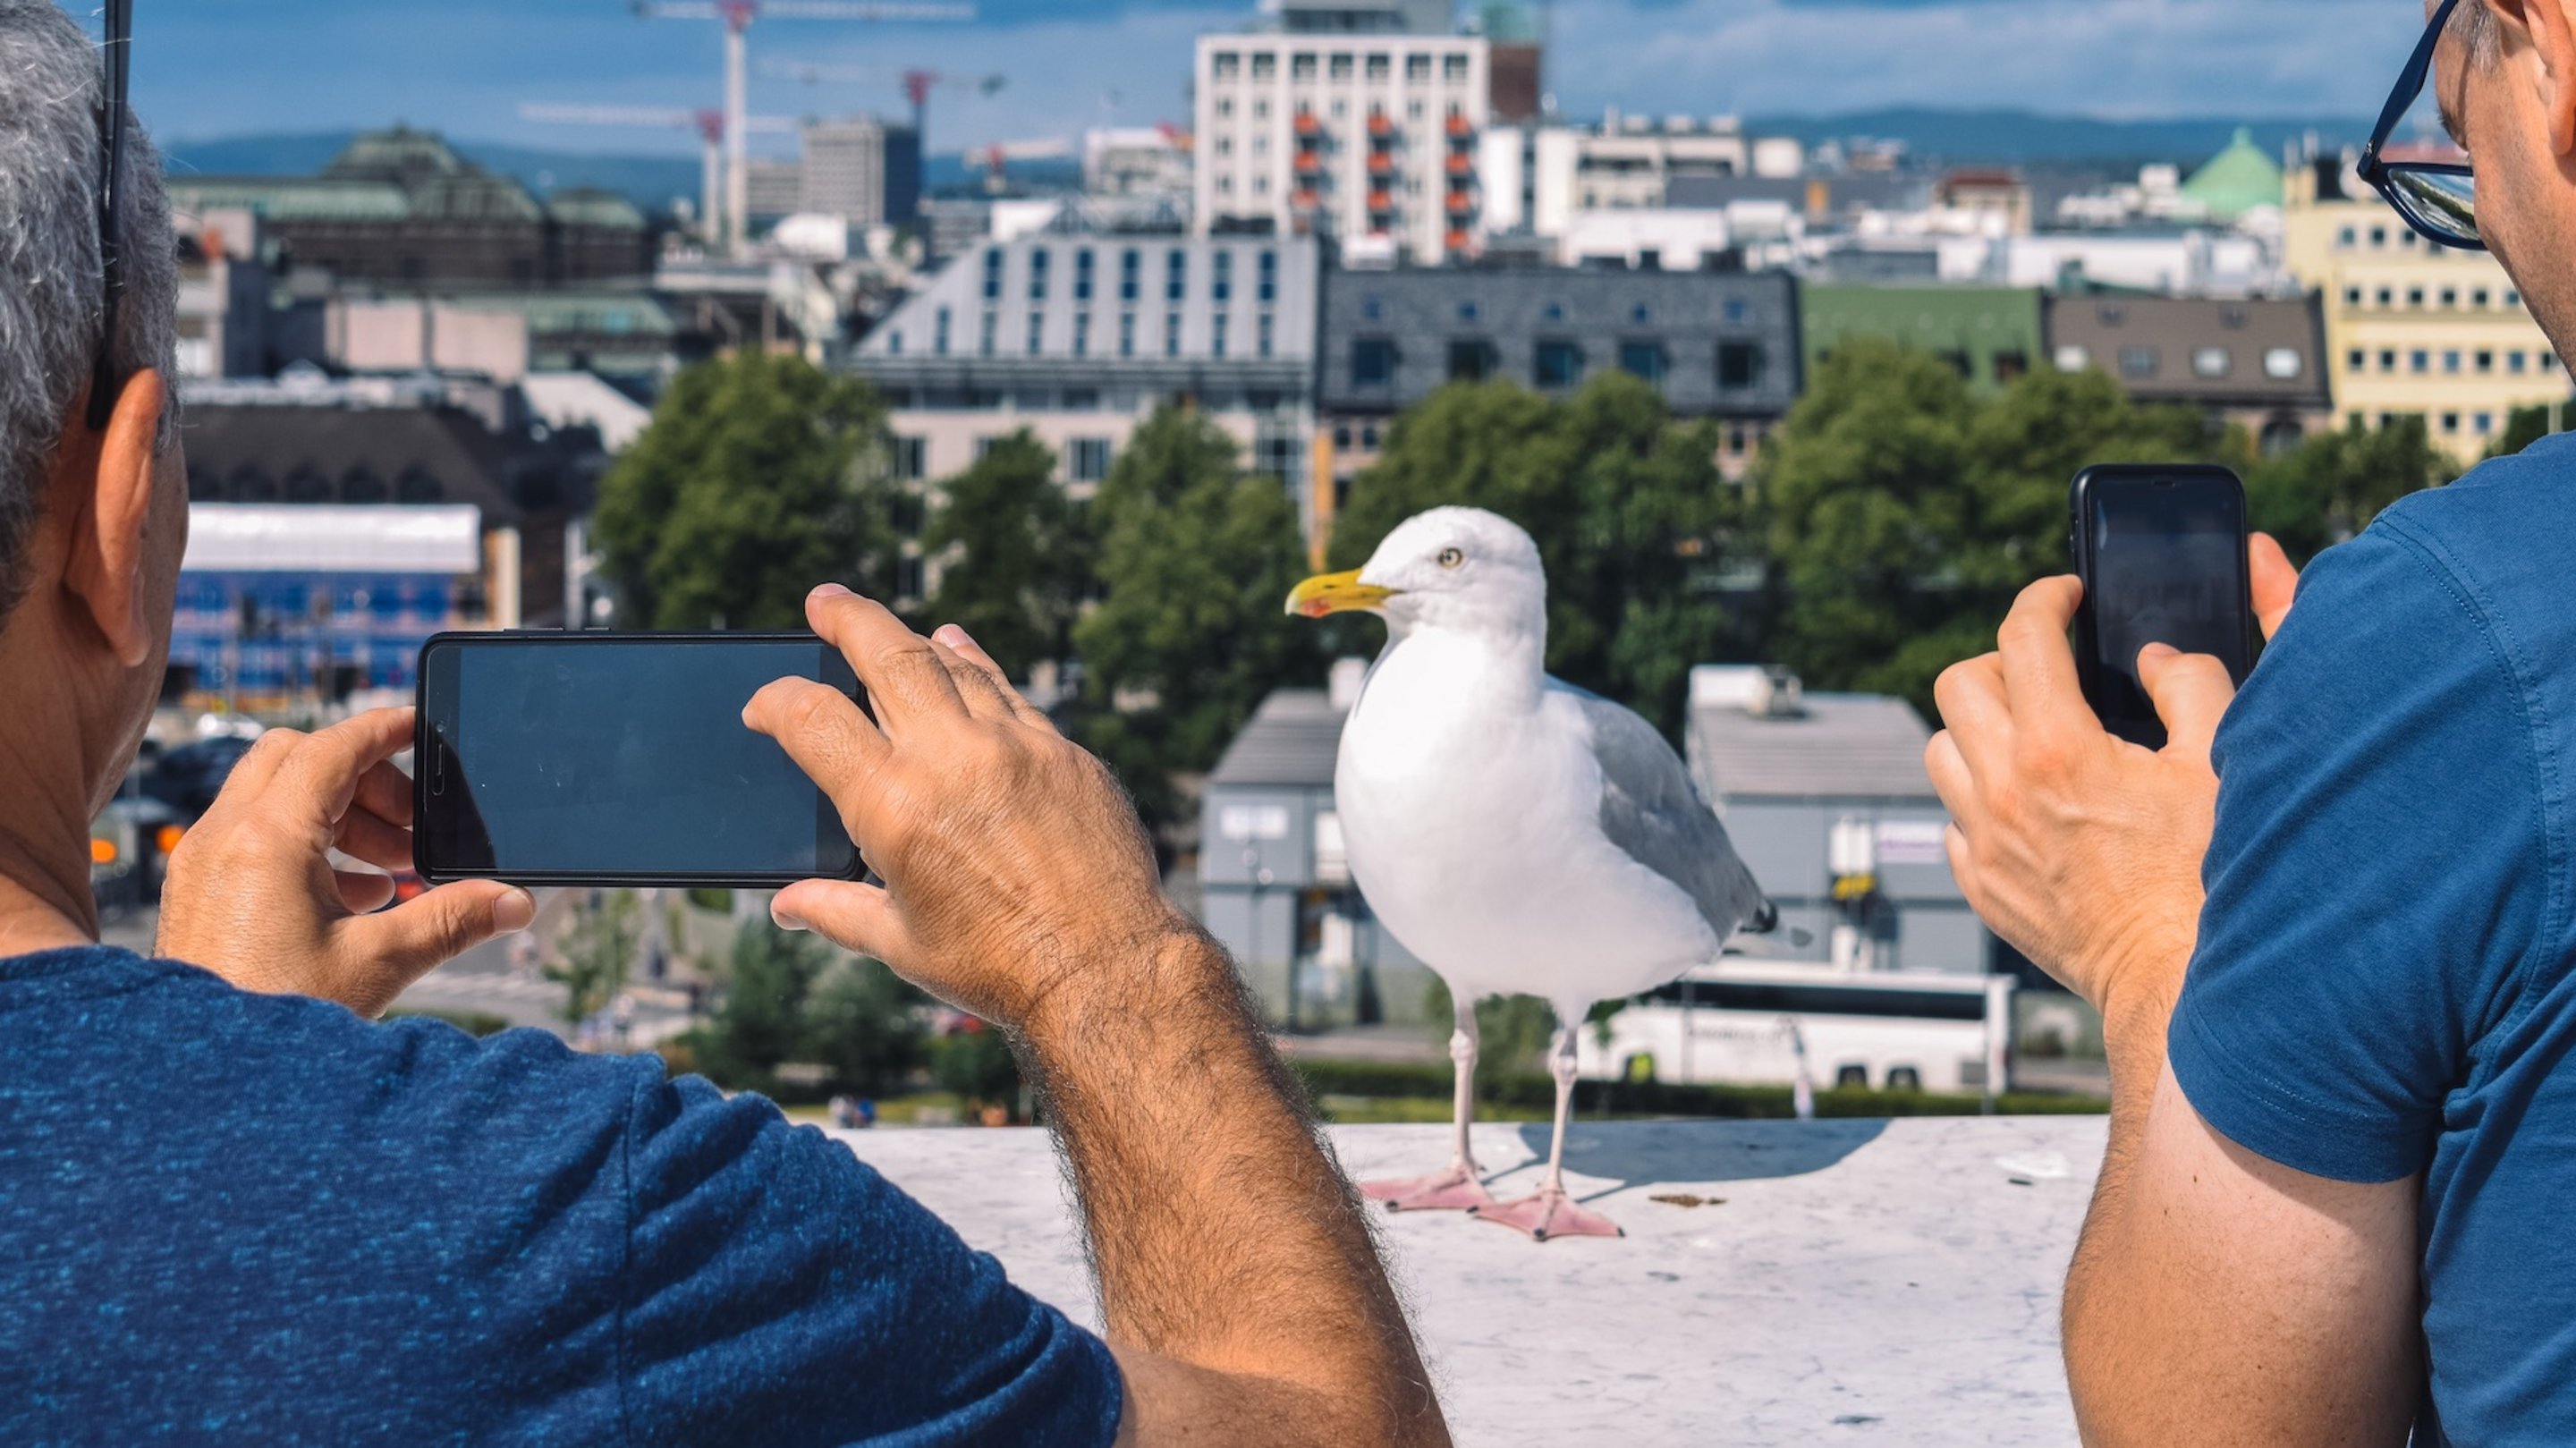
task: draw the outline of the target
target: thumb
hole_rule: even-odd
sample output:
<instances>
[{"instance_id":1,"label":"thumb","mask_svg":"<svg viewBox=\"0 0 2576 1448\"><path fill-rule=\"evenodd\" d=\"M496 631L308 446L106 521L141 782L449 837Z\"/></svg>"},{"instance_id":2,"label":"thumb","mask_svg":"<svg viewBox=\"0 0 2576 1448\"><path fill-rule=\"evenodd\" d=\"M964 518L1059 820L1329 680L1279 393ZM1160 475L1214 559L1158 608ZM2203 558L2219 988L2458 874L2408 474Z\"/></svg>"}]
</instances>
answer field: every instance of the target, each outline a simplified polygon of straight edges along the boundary
<instances>
[{"instance_id":1,"label":"thumb","mask_svg":"<svg viewBox=\"0 0 2576 1448\"><path fill-rule=\"evenodd\" d=\"M496 881L474 880L443 885L393 909L343 922L347 951L370 977L368 995L377 1010L387 1005L410 984L439 965L496 936L525 929L534 921L535 903L528 891Z\"/></svg>"},{"instance_id":2,"label":"thumb","mask_svg":"<svg viewBox=\"0 0 2576 1448\"><path fill-rule=\"evenodd\" d=\"M2168 731L2168 747L2206 756L2220 721L2236 690L2226 666L2212 655L2184 654L2160 642L2142 649L2138 664L2140 680Z\"/></svg>"},{"instance_id":3,"label":"thumb","mask_svg":"<svg viewBox=\"0 0 2576 1448\"><path fill-rule=\"evenodd\" d=\"M772 898L772 920L783 929L813 931L845 949L881 960L900 970L910 956L908 931L885 888L843 881L807 880L788 886Z\"/></svg>"},{"instance_id":4,"label":"thumb","mask_svg":"<svg viewBox=\"0 0 2576 1448\"><path fill-rule=\"evenodd\" d=\"M2267 641L2276 634L2292 608L2299 576L2280 544L2268 534L2257 532L2250 536L2248 547L2252 601L2262 633Z\"/></svg>"}]
</instances>

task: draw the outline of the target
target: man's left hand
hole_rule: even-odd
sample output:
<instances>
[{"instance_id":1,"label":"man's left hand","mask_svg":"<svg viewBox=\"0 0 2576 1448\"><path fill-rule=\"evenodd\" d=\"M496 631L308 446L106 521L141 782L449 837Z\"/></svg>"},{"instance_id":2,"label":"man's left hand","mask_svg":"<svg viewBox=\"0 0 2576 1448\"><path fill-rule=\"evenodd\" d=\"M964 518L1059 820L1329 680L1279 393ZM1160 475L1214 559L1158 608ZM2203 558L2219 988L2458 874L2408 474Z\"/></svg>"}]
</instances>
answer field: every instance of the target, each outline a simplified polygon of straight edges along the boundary
<instances>
[{"instance_id":1,"label":"man's left hand","mask_svg":"<svg viewBox=\"0 0 2576 1448\"><path fill-rule=\"evenodd\" d=\"M534 900L523 890L492 881L453 882L387 911L395 886L387 875L335 869L332 849L387 871L411 865L412 783L391 761L412 740L412 709L374 710L312 734L272 729L239 761L207 816L186 833L171 859L162 897L158 953L207 968L245 990L330 998L370 1017L381 1014L419 975L496 935L526 928L533 921Z\"/></svg>"}]
</instances>

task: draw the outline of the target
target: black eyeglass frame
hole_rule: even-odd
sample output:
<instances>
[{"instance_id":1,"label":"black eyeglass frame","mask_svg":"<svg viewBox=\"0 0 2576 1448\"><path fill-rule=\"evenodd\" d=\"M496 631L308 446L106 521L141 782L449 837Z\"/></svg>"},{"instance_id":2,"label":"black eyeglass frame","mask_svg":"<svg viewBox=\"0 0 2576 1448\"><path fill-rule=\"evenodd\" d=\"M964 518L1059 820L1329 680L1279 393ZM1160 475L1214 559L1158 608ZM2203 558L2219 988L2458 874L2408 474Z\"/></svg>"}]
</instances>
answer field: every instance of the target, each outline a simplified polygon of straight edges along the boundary
<instances>
[{"instance_id":1,"label":"black eyeglass frame","mask_svg":"<svg viewBox=\"0 0 2576 1448\"><path fill-rule=\"evenodd\" d=\"M2432 73L2434 55L2461 0L2443 0L2431 17L2423 36L2395 85L2356 167L2359 178L2379 192L2417 234L2437 245L2459 250L2484 251L2487 246L2474 229L2464 230L2423 208L2397 180L2410 174L2428 177L2474 178L2473 165L2441 162L2387 162L2382 150L2399 123L2418 101Z\"/></svg>"},{"instance_id":2,"label":"black eyeglass frame","mask_svg":"<svg viewBox=\"0 0 2576 1448\"><path fill-rule=\"evenodd\" d=\"M105 0L105 102L99 113L102 172L98 195L103 298L100 342L95 359L85 421L93 432L103 431L111 417L124 380L116 362L121 300L127 280L121 233L121 186L128 116L132 0Z\"/></svg>"}]
</instances>

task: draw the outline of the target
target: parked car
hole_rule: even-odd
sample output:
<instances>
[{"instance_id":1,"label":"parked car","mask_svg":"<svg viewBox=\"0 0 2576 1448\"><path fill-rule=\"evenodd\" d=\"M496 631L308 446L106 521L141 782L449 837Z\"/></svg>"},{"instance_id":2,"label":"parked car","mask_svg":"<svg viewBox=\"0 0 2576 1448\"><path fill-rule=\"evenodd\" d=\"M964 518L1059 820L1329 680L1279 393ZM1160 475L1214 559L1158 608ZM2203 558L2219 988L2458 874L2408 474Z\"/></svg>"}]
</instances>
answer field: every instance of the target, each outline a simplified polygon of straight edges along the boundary
<instances>
[{"instance_id":1,"label":"parked car","mask_svg":"<svg viewBox=\"0 0 2576 1448\"><path fill-rule=\"evenodd\" d=\"M137 777L130 775L123 789L94 820L92 828L91 880L93 895L105 915L117 916L158 903L169 857L185 833L188 822L174 807L141 791Z\"/></svg>"},{"instance_id":2,"label":"parked car","mask_svg":"<svg viewBox=\"0 0 2576 1448\"><path fill-rule=\"evenodd\" d=\"M252 746L252 739L226 735L202 740L165 750L142 777L142 793L171 807L191 824L209 809L233 769Z\"/></svg>"}]
</instances>

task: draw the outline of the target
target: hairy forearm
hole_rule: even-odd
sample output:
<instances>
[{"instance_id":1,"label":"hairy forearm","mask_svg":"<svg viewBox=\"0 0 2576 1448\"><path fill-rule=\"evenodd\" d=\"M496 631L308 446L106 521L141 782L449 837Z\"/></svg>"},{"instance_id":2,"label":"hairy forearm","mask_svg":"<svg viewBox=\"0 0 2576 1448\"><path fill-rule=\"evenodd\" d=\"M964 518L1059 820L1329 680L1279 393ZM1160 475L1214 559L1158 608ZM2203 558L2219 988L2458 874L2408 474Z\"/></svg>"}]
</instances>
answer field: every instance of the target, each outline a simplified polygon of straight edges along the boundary
<instances>
[{"instance_id":1,"label":"hairy forearm","mask_svg":"<svg viewBox=\"0 0 2576 1448\"><path fill-rule=\"evenodd\" d=\"M1261 1032L1225 954L1196 929L1166 928L1136 943L1142 959L1116 997L1060 1001L1031 1025L1023 1042L1082 1200L1110 1338L1200 1368L1272 1380L1288 1395L1281 1412L1307 1414L1316 1439L1417 1444L1446 1443L1439 1410L1399 1304L1380 1264L1357 1198L1317 1137L1300 1094Z\"/></svg>"}]
</instances>

